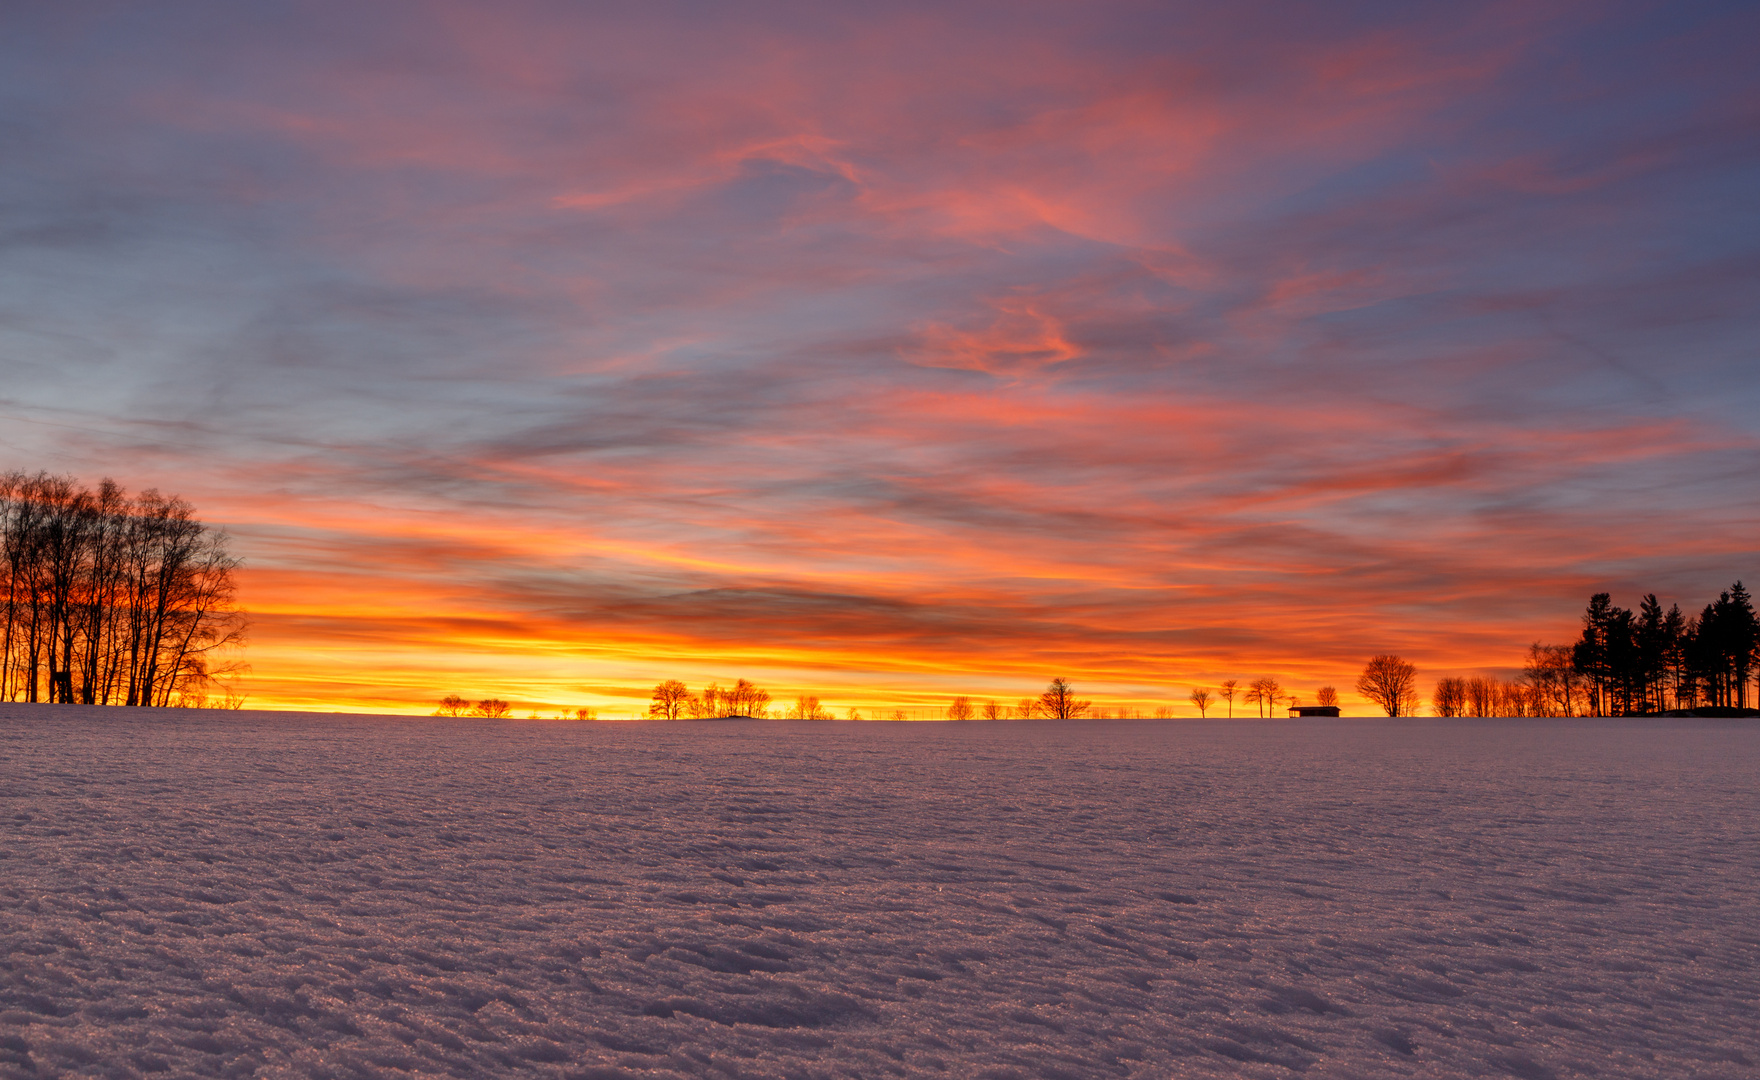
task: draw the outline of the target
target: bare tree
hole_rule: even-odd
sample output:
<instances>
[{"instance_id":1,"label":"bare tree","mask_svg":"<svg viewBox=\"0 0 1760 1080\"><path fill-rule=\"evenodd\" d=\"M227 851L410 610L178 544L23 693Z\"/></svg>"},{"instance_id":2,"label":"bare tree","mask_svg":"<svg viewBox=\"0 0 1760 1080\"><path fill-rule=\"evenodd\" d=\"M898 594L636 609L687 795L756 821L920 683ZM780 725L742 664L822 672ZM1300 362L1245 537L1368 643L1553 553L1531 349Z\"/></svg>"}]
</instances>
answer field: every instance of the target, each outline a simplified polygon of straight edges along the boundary
<instances>
[{"instance_id":1,"label":"bare tree","mask_svg":"<svg viewBox=\"0 0 1760 1080\"><path fill-rule=\"evenodd\" d=\"M1523 682L1532 690L1536 714L1565 717L1576 715L1580 696L1579 677L1574 664L1574 650L1572 646L1549 646L1536 642L1530 645L1522 677Z\"/></svg>"},{"instance_id":2,"label":"bare tree","mask_svg":"<svg viewBox=\"0 0 1760 1080\"><path fill-rule=\"evenodd\" d=\"M0 476L0 656L0 699L96 704L161 705L206 701L208 687L219 686L228 702L243 700L223 682L246 669L231 657L242 644L246 621L236 606L235 573L240 563L227 553L228 537L202 526L187 503L149 490L134 498L107 478L94 491L67 477L14 473Z\"/></svg>"},{"instance_id":3,"label":"bare tree","mask_svg":"<svg viewBox=\"0 0 1760 1080\"><path fill-rule=\"evenodd\" d=\"M736 685L722 694L722 708L725 715L760 719L767 716L771 695L743 678L736 681Z\"/></svg>"},{"instance_id":4,"label":"bare tree","mask_svg":"<svg viewBox=\"0 0 1760 1080\"><path fill-rule=\"evenodd\" d=\"M470 707L470 702L455 694L440 699L438 708L433 715L456 717L463 715Z\"/></svg>"},{"instance_id":5,"label":"bare tree","mask_svg":"<svg viewBox=\"0 0 1760 1080\"><path fill-rule=\"evenodd\" d=\"M1008 714L1008 707L1000 704L994 700L990 700L982 707L981 714L985 720L999 720L1006 719Z\"/></svg>"},{"instance_id":6,"label":"bare tree","mask_svg":"<svg viewBox=\"0 0 1760 1080\"><path fill-rule=\"evenodd\" d=\"M677 680L666 680L657 685L654 689L648 711L651 717L672 721L681 718L691 697L685 684Z\"/></svg>"},{"instance_id":7,"label":"bare tree","mask_svg":"<svg viewBox=\"0 0 1760 1080\"><path fill-rule=\"evenodd\" d=\"M1466 681L1466 701L1462 715L1477 717L1489 717L1496 716L1498 712L1498 685L1495 679L1482 676L1475 676Z\"/></svg>"},{"instance_id":8,"label":"bare tree","mask_svg":"<svg viewBox=\"0 0 1760 1080\"><path fill-rule=\"evenodd\" d=\"M832 713L821 705L820 700L815 696L804 695L797 697L796 705L788 710L785 718L800 720L829 720L834 719Z\"/></svg>"},{"instance_id":9,"label":"bare tree","mask_svg":"<svg viewBox=\"0 0 1760 1080\"><path fill-rule=\"evenodd\" d=\"M1336 689L1331 686L1322 686L1316 693L1316 703L1321 706L1335 708L1339 706L1339 699Z\"/></svg>"},{"instance_id":10,"label":"bare tree","mask_svg":"<svg viewBox=\"0 0 1760 1080\"><path fill-rule=\"evenodd\" d=\"M694 695L687 699L684 706L685 711L692 719L711 719L722 715L721 708L722 692L716 683L709 683L699 695Z\"/></svg>"},{"instance_id":11,"label":"bare tree","mask_svg":"<svg viewBox=\"0 0 1760 1080\"><path fill-rule=\"evenodd\" d=\"M510 715L512 710L510 704L503 700L493 698L477 701L470 714L475 717L490 718L504 718Z\"/></svg>"},{"instance_id":12,"label":"bare tree","mask_svg":"<svg viewBox=\"0 0 1760 1080\"><path fill-rule=\"evenodd\" d=\"M1228 708L1227 716L1232 719L1232 706L1238 690L1238 684L1236 680L1231 679L1221 682L1219 690L1220 696L1227 702Z\"/></svg>"},{"instance_id":13,"label":"bare tree","mask_svg":"<svg viewBox=\"0 0 1760 1080\"><path fill-rule=\"evenodd\" d=\"M950 704L947 710L947 718L952 721L970 721L974 715L974 709L969 698L962 696L956 696Z\"/></svg>"},{"instance_id":14,"label":"bare tree","mask_svg":"<svg viewBox=\"0 0 1760 1080\"><path fill-rule=\"evenodd\" d=\"M1250 683L1244 701L1260 705L1260 717L1273 715L1277 705L1283 698L1283 687L1273 678L1268 676L1257 679Z\"/></svg>"},{"instance_id":15,"label":"bare tree","mask_svg":"<svg viewBox=\"0 0 1760 1080\"><path fill-rule=\"evenodd\" d=\"M1024 720L1036 718L1041 715L1040 705L1038 699L1027 697L1021 699L1014 708L1013 713L1015 718Z\"/></svg>"},{"instance_id":16,"label":"bare tree","mask_svg":"<svg viewBox=\"0 0 1760 1080\"><path fill-rule=\"evenodd\" d=\"M1380 654L1371 658L1355 685L1358 692L1385 710L1389 717L1411 715L1416 709L1416 668L1395 654Z\"/></svg>"},{"instance_id":17,"label":"bare tree","mask_svg":"<svg viewBox=\"0 0 1760 1080\"><path fill-rule=\"evenodd\" d=\"M1078 718L1087 713L1091 707L1091 702L1077 700L1074 695L1073 686L1064 677L1055 677L1038 699L1038 709L1047 718L1063 720Z\"/></svg>"},{"instance_id":18,"label":"bare tree","mask_svg":"<svg viewBox=\"0 0 1760 1080\"><path fill-rule=\"evenodd\" d=\"M1192 690L1188 696L1192 704L1200 710L1201 718L1207 718L1207 710L1212 703L1212 696L1206 688L1198 688Z\"/></svg>"},{"instance_id":19,"label":"bare tree","mask_svg":"<svg viewBox=\"0 0 1760 1080\"><path fill-rule=\"evenodd\" d=\"M1462 715L1467 707L1468 690L1466 679L1459 677L1444 677L1438 681L1433 693L1432 704L1437 716L1454 717Z\"/></svg>"},{"instance_id":20,"label":"bare tree","mask_svg":"<svg viewBox=\"0 0 1760 1080\"><path fill-rule=\"evenodd\" d=\"M1498 683L1498 715L1505 717L1530 717L1543 715L1545 710L1538 694L1529 686L1517 680Z\"/></svg>"},{"instance_id":21,"label":"bare tree","mask_svg":"<svg viewBox=\"0 0 1760 1080\"><path fill-rule=\"evenodd\" d=\"M582 707L574 710L574 718L578 721L587 722L596 721L598 718L598 710L587 707Z\"/></svg>"}]
</instances>

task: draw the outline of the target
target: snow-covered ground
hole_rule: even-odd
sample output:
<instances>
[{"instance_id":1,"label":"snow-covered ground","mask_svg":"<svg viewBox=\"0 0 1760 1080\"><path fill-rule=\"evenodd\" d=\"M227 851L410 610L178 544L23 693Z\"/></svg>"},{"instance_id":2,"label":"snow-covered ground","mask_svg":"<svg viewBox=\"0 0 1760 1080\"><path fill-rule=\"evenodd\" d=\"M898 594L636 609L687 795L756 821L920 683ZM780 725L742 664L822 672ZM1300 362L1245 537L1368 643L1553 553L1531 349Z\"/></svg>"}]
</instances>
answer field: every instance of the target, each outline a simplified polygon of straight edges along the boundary
<instances>
[{"instance_id":1,"label":"snow-covered ground","mask_svg":"<svg viewBox=\"0 0 1760 1080\"><path fill-rule=\"evenodd\" d=\"M1286 1076L1753 1077L1760 1072L1760 724L1736 721L1354 721L929 725L757 723L618 725L0 707L0 1075L400 1076L1052 1077Z\"/></svg>"}]
</instances>

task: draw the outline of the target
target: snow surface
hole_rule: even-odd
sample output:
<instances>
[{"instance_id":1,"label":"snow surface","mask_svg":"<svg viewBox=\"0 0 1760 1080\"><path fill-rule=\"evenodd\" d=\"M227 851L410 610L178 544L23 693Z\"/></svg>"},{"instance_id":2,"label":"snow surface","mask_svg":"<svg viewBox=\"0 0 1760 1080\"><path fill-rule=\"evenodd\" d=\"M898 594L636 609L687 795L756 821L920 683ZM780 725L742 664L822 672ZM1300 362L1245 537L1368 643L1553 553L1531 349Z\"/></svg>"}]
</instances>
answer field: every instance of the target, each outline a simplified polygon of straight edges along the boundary
<instances>
[{"instance_id":1,"label":"snow surface","mask_svg":"<svg viewBox=\"0 0 1760 1080\"><path fill-rule=\"evenodd\" d=\"M1748 1077L1760 1076L1760 815L1755 792L1760 726L1738 721L1397 721L612 725L0 706L0 1075L396 1076L1049 1077L1289 1076Z\"/></svg>"}]
</instances>

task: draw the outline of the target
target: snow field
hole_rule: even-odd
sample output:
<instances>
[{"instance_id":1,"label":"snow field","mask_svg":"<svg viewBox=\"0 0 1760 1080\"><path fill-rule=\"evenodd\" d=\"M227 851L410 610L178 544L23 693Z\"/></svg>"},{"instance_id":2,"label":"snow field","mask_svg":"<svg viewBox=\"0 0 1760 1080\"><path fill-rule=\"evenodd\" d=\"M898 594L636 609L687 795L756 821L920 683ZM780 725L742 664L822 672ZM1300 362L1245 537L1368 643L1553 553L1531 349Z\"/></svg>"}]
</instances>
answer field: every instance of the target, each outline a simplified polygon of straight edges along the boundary
<instances>
[{"instance_id":1,"label":"snow field","mask_svg":"<svg viewBox=\"0 0 1760 1080\"><path fill-rule=\"evenodd\" d=\"M0 706L0 1075L311 1077L531 1075L549 1077L1752 1077L1760 1074L1760 886L1759 725L1713 721L1382 721L910 725L757 723L607 725Z\"/></svg>"}]
</instances>

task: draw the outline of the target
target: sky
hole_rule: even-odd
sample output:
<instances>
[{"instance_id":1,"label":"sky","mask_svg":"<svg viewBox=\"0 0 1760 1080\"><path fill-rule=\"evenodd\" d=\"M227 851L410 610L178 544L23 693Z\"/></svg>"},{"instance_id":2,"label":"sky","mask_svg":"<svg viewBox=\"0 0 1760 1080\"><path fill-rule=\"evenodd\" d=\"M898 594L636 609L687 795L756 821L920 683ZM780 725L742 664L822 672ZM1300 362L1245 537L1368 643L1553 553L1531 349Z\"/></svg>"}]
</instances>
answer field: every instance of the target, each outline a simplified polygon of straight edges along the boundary
<instances>
[{"instance_id":1,"label":"sky","mask_svg":"<svg viewBox=\"0 0 1760 1080\"><path fill-rule=\"evenodd\" d=\"M656 681L755 680L781 699L812 692L834 707L936 709L955 694L1013 702L1061 674L1103 706L1180 709L1190 688L1271 675L1298 694L1351 685L1368 655L1394 651L1418 664L1421 690L1442 675L1515 674L1529 642L1571 640L1590 592L1632 607L1644 591L1693 611L1760 563L1760 8L1744 3L497 3L171 3L9 5L0 46L0 466L178 492L232 537L252 626L244 691L252 707L429 711L441 694L507 698L520 710L640 710Z\"/></svg>"}]
</instances>

